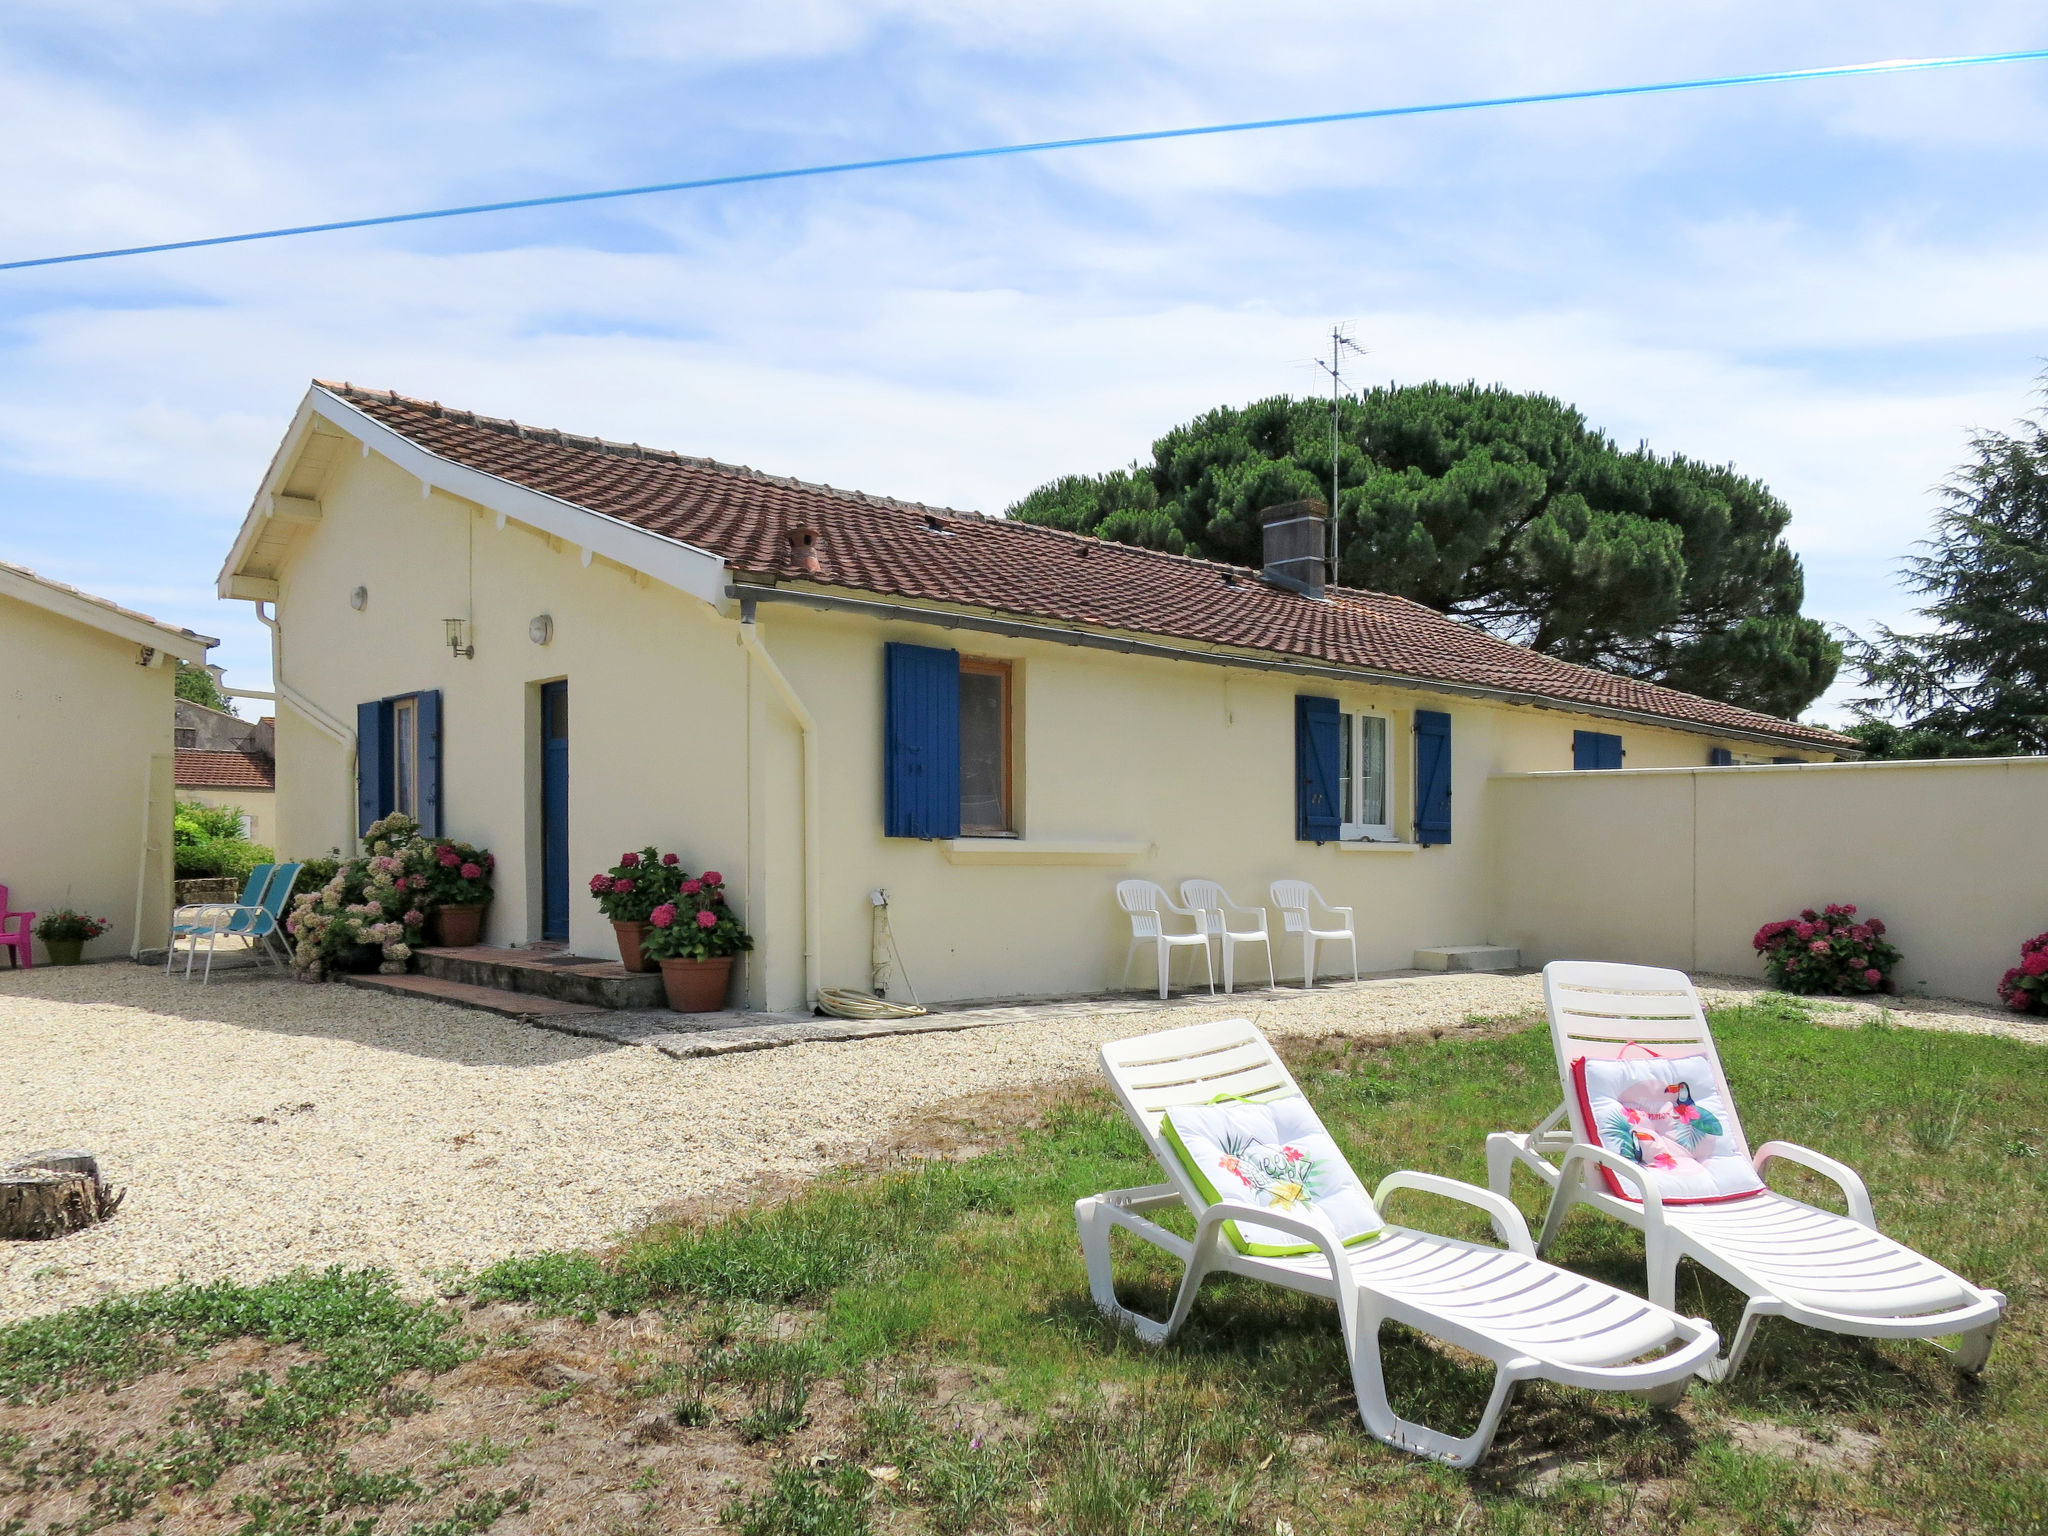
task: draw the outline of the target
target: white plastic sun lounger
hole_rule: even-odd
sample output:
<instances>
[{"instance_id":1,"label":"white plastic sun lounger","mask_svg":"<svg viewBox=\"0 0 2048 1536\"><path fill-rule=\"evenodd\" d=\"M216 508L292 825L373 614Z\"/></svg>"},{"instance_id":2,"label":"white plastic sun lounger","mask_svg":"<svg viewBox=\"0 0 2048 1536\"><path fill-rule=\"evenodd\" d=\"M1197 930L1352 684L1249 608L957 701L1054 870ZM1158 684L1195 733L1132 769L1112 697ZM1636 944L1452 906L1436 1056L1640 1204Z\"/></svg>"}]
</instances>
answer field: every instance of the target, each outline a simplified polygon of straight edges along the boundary
<instances>
[{"instance_id":1,"label":"white plastic sun lounger","mask_svg":"<svg viewBox=\"0 0 2048 1536\"><path fill-rule=\"evenodd\" d=\"M1767 1189L1698 1203L1672 1203L1642 1165L1598 1146L1574 1079L1574 1061L1616 1061L1632 1043L1667 1058L1706 1057L1722 1103L1734 1105L1698 994L1686 974L1675 970L1585 962L1553 962L1544 968L1545 1001L1566 1102L1529 1134L1496 1133L1487 1139L1489 1185L1506 1196L1513 1166L1525 1166L1553 1191L1538 1250L1546 1249L1574 1205L1584 1204L1644 1231L1649 1297L1663 1307L1674 1306L1678 1262L1690 1257L1750 1297L1726 1356L1708 1363L1706 1379L1720 1381L1737 1372L1762 1317L1775 1315L1831 1332L1877 1338L1935 1339L1961 1335L1951 1355L1956 1368L1974 1375L1985 1367L2005 1305L2002 1293L1980 1288L1879 1231L1867 1188L1856 1172L1832 1158L1783 1140L1758 1146L1751 1161L1758 1178L1779 1158L1812 1169L1840 1187L1850 1213L1846 1217ZM1595 1169L1613 1169L1618 1183L1602 1189Z\"/></svg>"},{"instance_id":2,"label":"white plastic sun lounger","mask_svg":"<svg viewBox=\"0 0 2048 1536\"><path fill-rule=\"evenodd\" d=\"M1375 1239L1346 1248L1328 1218L1313 1208L1289 1213L1239 1201L1211 1201L1201 1192L1161 1133L1167 1110L1233 1099L1272 1104L1302 1091L1259 1031L1243 1019L1201 1024L1107 1044L1100 1057L1114 1091L1169 1178L1166 1183L1105 1193L1077 1201L1076 1217L1093 1299L1106 1317L1131 1327L1142 1341L1163 1345L1185 1324L1203 1280L1216 1273L1241 1275L1336 1301L1360 1413L1370 1433L1391 1446L1466 1468L1484 1457L1517 1382L1538 1378L1586 1388L1636 1392L1661 1405L1674 1404L1720 1343L1711 1326L1540 1261L1520 1212L1506 1199L1460 1181L1413 1171L1391 1172L1372 1194L1375 1207L1397 1190L1425 1190L1485 1210L1506 1250L1390 1225ZM1496 1384L1475 1432L1461 1439L1395 1416L1381 1373L1379 1331L1388 1318L1492 1361ZM1170 1314L1162 1321L1141 1316L1117 1302L1112 1274L1111 1233L1120 1227L1186 1265ZM1248 1222L1297 1236L1320 1251L1282 1259L1251 1256L1225 1240L1224 1223ZM1177 1204L1198 1218L1193 1239L1182 1238L1144 1215Z\"/></svg>"}]
</instances>

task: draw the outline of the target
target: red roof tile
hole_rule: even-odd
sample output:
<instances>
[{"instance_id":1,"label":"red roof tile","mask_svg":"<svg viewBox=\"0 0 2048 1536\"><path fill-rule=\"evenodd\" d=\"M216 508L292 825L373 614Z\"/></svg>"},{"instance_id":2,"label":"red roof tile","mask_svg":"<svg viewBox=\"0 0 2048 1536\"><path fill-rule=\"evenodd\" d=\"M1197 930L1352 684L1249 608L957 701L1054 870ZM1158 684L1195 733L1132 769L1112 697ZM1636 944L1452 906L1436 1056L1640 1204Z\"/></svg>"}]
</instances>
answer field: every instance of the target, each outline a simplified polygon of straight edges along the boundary
<instances>
[{"instance_id":1,"label":"red roof tile","mask_svg":"<svg viewBox=\"0 0 2048 1536\"><path fill-rule=\"evenodd\" d=\"M348 385L320 386L437 456L715 553L737 570L899 598L964 605L1031 619L1251 649L1294 659L1670 719L1691 727L1766 735L1819 750L1854 748L1855 743L1834 733L1538 654L1402 597L1337 587L1320 603L1263 582L1255 572L1002 519L849 492L674 453L532 427ZM797 525L817 529L821 571L808 576L789 559L785 533Z\"/></svg>"},{"instance_id":2,"label":"red roof tile","mask_svg":"<svg viewBox=\"0 0 2048 1536\"><path fill-rule=\"evenodd\" d=\"M181 788L207 788L273 791L275 787L274 764L270 758L234 751L214 751L182 749L175 753L175 785Z\"/></svg>"}]
</instances>

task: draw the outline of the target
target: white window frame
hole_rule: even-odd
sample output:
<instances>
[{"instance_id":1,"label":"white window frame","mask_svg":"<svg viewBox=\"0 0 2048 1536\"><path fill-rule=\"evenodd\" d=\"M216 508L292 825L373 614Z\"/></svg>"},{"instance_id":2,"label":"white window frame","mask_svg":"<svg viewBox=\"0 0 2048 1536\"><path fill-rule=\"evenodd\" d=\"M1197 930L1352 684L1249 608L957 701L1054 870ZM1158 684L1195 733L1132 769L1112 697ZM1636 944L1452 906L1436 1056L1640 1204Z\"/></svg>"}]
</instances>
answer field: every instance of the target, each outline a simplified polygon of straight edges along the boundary
<instances>
[{"instance_id":1,"label":"white window frame","mask_svg":"<svg viewBox=\"0 0 2048 1536\"><path fill-rule=\"evenodd\" d=\"M392 699L391 749L392 756L392 811L417 818L419 813L418 697L409 695Z\"/></svg>"},{"instance_id":2,"label":"white window frame","mask_svg":"<svg viewBox=\"0 0 2048 1536\"><path fill-rule=\"evenodd\" d=\"M1339 710L1343 741L1340 763L1343 782L1340 842L1392 843L1398 841L1394 826L1394 809L1398 802L1393 742L1397 739L1392 714L1374 709ZM1383 780L1382 811L1386 819L1377 823L1362 821L1364 794L1364 742L1367 720L1379 721L1382 730L1381 755Z\"/></svg>"}]
</instances>

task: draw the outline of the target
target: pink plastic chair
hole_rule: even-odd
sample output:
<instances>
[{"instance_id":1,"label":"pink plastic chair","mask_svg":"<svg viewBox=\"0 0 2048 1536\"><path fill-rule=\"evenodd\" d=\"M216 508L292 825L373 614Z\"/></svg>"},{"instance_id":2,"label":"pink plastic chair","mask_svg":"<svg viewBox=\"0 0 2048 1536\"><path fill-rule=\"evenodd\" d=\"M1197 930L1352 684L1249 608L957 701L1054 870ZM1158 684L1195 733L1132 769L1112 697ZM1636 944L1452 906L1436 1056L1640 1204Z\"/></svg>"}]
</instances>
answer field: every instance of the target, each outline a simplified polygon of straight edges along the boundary
<instances>
[{"instance_id":1,"label":"pink plastic chair","mask_svg":"<svg viewBox=\"0 0 2048 1536\"><path fill-rule=\"evenodd\" d=\"M8 906L8 888L0 884L0 946L10 950L10 967L33 968L33 931L35 916L34 912L12 912Z\"/></svg>"}]
</instances>

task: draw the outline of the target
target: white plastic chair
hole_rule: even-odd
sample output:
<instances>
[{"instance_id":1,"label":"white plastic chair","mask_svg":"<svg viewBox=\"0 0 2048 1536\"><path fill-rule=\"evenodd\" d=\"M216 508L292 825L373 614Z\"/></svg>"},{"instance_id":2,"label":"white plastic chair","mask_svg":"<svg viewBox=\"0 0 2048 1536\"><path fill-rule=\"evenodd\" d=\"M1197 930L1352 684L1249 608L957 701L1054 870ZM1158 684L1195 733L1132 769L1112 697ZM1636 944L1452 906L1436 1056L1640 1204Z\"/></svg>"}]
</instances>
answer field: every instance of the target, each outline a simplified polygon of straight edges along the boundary
<instances>
[{"instance_id":1,"label":"white plastic chair","mask_svg":"<svg viewBox=\"0 0 2048 1536\"><path fill-rule=\"evenodd\" d=\"M1117 899L1130 918L1133 935L1123 971L1127 976L1131 959L1141 945L1150 943L1156 948L1159 995L1162 1000L1168 997L1170 957L1174 948L1200 948L1212 993L1215 989L1214 968L1210 958L1209 941L1199 913L1174 904L1169 894L1154 882L1127 879L1116 884ZM1195 921L1195 931L1183 934L1166 932L1160 908Z\"/></svg>"},{"instance_id":2,"label":"white plastic chair","mask_svg":"<svg viewBox=\"0 0 2048 1536\"><path fill-rule=\"evenodd\" d=\"M1538 1251L1551 1242L1573 1205L1584 1204L1641 1229L1645 1236L1649 1295L1662 1306L1673 1303L1679 1259L1690 1257L1750 1296L1726 1356L1708 1363L1706 1379L1720 1381L1737 1372L1762 1316L1778 1315L1822 1330L1863 1337L1929 1339L1960 1334L1952 1363L1967 1374L1980 1373L1988 1358L2007 1298L1979 1287L1879 1232L1867 1189L1858 1174L1840 1162L1786 1141L1766 1141L1752 1155L1759 1177L1775 1159L1792 1160L1838 1185L1850 1212L1847 1217L1768 1190L1709 1203L1667 1204L1642 1167L1600 1147L1571 1085L1573 1061L1616 1059L1629 1045L1650 1046L1662 1055L1703 1055L1710 1063L1724 1104L1734 1104L1697 991L1684 973L1674 970L1589 962L1553 962L1544 968L1545 998L1565 1103L1528 1134L1494 1133L1487 1141L1488 1183L1497 1194L1508 1194L1514 1165L1527 1167L1553 1191ZM1639 1197L1628 1201L1594 1185L1594 1165L1613 1170Z\"/></svg>"},{"instance_id":3,"label":"white plastic chair","mask_svg":"<svg viewBox=\"0 0 2048 1536\"><path fill-rule=\"evenodd\" d=\"M1285 932L1299 935L1302 943L1304 987L1313 987L1315 979L1315 952L1318 941L1331 942L1342 940L1350 945L1355 982L1359 977L1353 910L1349 907L1331 906L1310 883L1299 880L1280 880L1272 883L1269 892L1273 905L1281 910ZM1312 906L1329 916L1341 918L1341 926L1333 928L1315 927Z\"/></svg>"},{"instance_id":4,"label":"white plastic chair","mask_svg":"<svg viewBox=\"0 0 2048 1536\"><path fill-rule=\"evenodd\" d=\"M1489 1216L1505 1250L1393 1225L1369 1242L1345 1248L1327 1218L1313 1209L1298 1213L1204 1198L1159 1131L1168 1108L1212 1103L1220 1094L1267 1102L1301 1091L1256 1027L1242 1019L1207 1023L1110 1043L1100 1052L1105 1075L1170 1182L1085 1197L1074 1208L1093 1299L1102 1313L1150 1344L1165 1344L1183 1326L1205 1277L1233 1273L1336 1301L1359 1410L1369 1432L1391 1446L1466 1468L1484 1457L1517 1382L1530 1379L1642 1394L1659 1405L1675 1404L1720 1343L1712 1327L1539 1260L1520 1212L1506 1198L1460 1181L1410 1170L1390 1173L1372 1194L1376 1207L1401 1188L1424 1191L1476 1206ZM1396 1416L1385 1392L1380 1359L1380 1325L1389 1318L1484 1358L1496 1368L1495 1387L1475 1432L1461 1439ZM1186 1266L1170 1312L1163 1322L1134 1313L1115 1298L1110 1238L1117 1227L1166 1252ZM1281 1259L1240 1254L1222 1236L1225 1220L1249 1221L1297 1235L1320 1251ZM1143 1213L1181 1205L1197 1221L1192 1239L1180 1237Z\"/></svg>"},{"instance_id":5,"label":"white plastic chair","mask_svg":"<svg viewBox=\"0 0 2048 1536\"><path fill-rule=\"evenodd\" d=\"M1199 912L1203 931L1220 942L1224 988L1225 993L1234 993L1234 951L1239 944L1264 947L1269 973L1269 986L1276 985L1266 909L1242 907L1231 899L1220 883L1204 880L1184 880L1180 887L1181 900L1188 908ZM1255 919L1255 925L1233 930L1230 924L1233 917Z\"/></svg>"}]
</instances>

